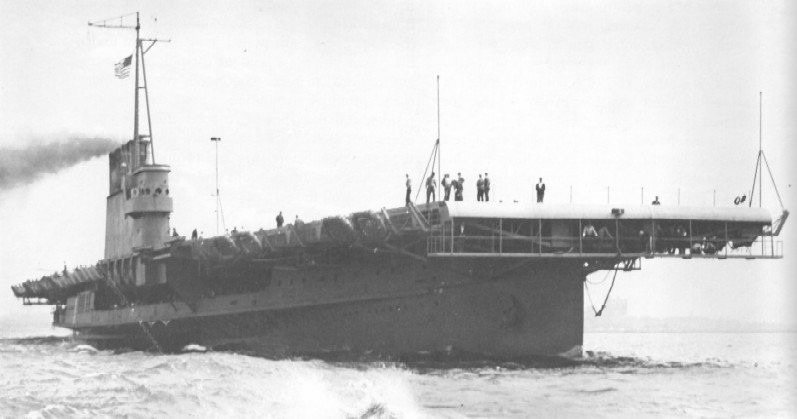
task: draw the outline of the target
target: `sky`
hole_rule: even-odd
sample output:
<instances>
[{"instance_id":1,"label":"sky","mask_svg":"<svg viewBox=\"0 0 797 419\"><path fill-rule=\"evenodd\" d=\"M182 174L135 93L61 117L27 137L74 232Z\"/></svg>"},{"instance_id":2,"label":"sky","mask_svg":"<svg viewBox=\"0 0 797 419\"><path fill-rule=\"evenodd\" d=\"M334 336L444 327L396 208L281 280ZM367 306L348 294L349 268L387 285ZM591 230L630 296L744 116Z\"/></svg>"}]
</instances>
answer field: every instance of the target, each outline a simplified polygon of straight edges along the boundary
<instances>
[{"instance_id":1,"label":"sky","mask_svg":"<svg viewBox=\"0 0 797 419\"><path fill-rule=\"evenodd\" d=\"M795 150L797 103L797 5L783 1L517 1L405 1L175 1L69 1L53 2L1 0L0 11L0 150L85 135L123 140L132 139L133 81L115 79L112 66L133 51L133 31L89 28L86 22L141 11L142 37L171 40L156 44L146 55L156 162L171 164L172 226L185 235L195 227L207 236L215 233L214 149L209 137L222 137L219 149L220 188L227 229L272 227L277 211L307 220L403 204L405 172L418 185L437 135L436 76L440 75L440 128L443 173L461 172L466 179L465 200L474 199L477 173L490 172L493 200L529 202L538 177L548 185L546 201L558 203L637 205L658 195L663 205L725 206L751 186L759 142L759 92L763 92L762 144L786 208L795 208ZM69 266L94 264L103 255L107 160L103 156L0 194L0 318L47 320L47 308L21 307L8 286ZM790 220L783 233L785 259L772 261L643 261L643 271L620 274L613 296L628 301L629 315L662 317L687 315L795 324L795 220ZM762 203L777 215L781 210L767 175Z\"/></svg>"}]
</instances>

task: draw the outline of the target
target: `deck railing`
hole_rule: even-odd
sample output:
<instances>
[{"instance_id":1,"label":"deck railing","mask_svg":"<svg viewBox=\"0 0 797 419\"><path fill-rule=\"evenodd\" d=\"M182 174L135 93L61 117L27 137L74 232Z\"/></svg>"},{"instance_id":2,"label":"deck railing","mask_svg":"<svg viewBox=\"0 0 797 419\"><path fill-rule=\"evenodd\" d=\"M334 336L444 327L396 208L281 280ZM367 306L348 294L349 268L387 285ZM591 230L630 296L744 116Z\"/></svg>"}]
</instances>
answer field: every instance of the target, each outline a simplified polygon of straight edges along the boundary
<instances>
[{"instance_id":1,"label":"deck railing","mask_svg":"<svg viewBox=\"0 0 797 419\"><path fill-rule=\"evenodd\" d=\"M750 243L738 237L735 245L732 238L726 239L697 239L686 237L648 237L626 236L614 237L548 236L533 236L521 237L496 234L487 236L477 236L461 235L457 236L443 235L430 236L427 240L427 255L431 257L461 256L480 257L532 257L555 258L615 258L619 257L674 258L712 258L777 259L783 257L783 242L766 236Z\"/></svg>"}]
</instances>

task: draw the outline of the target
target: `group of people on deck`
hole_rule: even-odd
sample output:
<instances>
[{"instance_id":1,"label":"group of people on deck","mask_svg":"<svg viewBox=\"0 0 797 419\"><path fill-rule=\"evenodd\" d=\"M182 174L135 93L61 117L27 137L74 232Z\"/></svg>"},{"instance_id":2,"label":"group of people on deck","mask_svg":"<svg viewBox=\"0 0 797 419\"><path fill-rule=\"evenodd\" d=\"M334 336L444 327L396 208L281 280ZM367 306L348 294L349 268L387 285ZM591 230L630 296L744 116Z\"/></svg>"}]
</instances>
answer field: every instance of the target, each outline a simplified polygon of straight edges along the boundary
<instances>
[{"instance_id":1,"label":"group of people on deck","mask_svg":"<svg viewBox=\"0 0 797 419\"><path fill-rule=\"evenodd\" d=\"M451 191L454 190L454 201L464 201L463 192L465 179L462 177L461 173L457 173L457 179L452 179L449 174L445 174L441 182L444 192L443 201L449 201L451 197ZM489 200L490 181L486 172L483 177L479 173L479 180L477 184L478 201ZM437 183L435 171L426 180L426 202L437 201ZM412 184L410 177L406 173L406 188L405 205L409 206L412 200L411 196Z\"/></svg>"},{"instance_id":2,"label":"group of people on deck","mask_svg":"<svg viewBox=\"0 0 797 419\"><path fill-rule=\"evenodd\" d=\"M457 173L457 179L450 178L449 174L445 174L441 182L444 193L443 201L449 201L452 189L454 190L454 201L464 201L463 192L465 179L462 177L461 173ZM489 202L490 198L491 183L488 172L483 174L479 174L476 182L477 194L477 201ZM426 203L432 202L437 200L437 183L435 171L426 179ZM412 189L412 182L408 174L404 174L406 178L405 183L406 188L405 205L409 206L412 201L411 195ZM542 203L544 198L545 190L545 185L539 177L539 182L535 188L538 203Z\"/></svg>"}]
</instances>

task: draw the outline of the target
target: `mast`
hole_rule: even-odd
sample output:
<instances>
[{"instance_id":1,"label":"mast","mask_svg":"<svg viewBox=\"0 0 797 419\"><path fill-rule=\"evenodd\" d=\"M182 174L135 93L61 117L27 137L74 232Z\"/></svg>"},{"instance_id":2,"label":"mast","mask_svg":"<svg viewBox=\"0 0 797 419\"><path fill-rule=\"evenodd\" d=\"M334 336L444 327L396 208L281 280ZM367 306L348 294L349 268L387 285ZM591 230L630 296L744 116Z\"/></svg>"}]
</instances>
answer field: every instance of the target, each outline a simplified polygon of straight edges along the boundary
<instances>
[{"instance_id":1,"label":"mast","mask_svg":"<svg viewBox=\"0 0 797 419\"><path fill-rule=\"evenodd\" d=\"M762 141L762 93L760 90L759 95L759 159L761 159L763 154ZM762 207L762 194L763 190L762 187L763 169L763 165L759 163L758 168L759 166L759 207Z\"/></svg>"},{"instance_id":2,"label":"mast","mask_svg":"<svg viewBox=\"0 0 797 419\"><path fill-rule=\"evenodd\" d=\"M154 145L151 129L151 115L149 102L148 87L144 56L152 47L157 42L171 42L167 39L144 39L140 37L140 12L135 12L136 25L125 24L124 19L133 15L133 13L113 18L88 23L89 26L104 28L129 29L134 29L136 33L135 47L134 106L133 141L133 151L135 155L135 166L141 165L141 138L147 138L149 142L149 153L151 157L152 164L155 164ZM140 101L139 92L142 88L144 90L147 115L147 131L144 135L140 132L139 119ZM146 48L142 47L144 41L149 42ZM147 164L147 157L145 154L143 164ZM143 86L140 82L143 75ZM114 22L118 19L118 23Z\"/></svg>"},{"instance_id":3,"label":"mast","mask_svg":"<svg viewBox=\"0 0 797 419\"><path fill-rule=\"evenodd\" d=\"M438 189L439 193L443 193L443 174L441 170L441 158L440 135L440 77L441 76L437 75L437 129L438 133L437 140L437 149L438 157L437 155L438 165L438 179L440 185Z\"/></svg>"},{"instance_id":4,"label":"mast","mask_svg":"<svg viewBox=\"0 0 797 419\"><path fill-rule=\"evenodd\" d=\"M135 166L138 166L140 161L139 123L138 112L139 114L139 61L140 39L140 27L139 12L136 12L136 22L135 29L136 33L135 54L135 74L134 97L134 131L133 136L136 162Z\"/></svg>"}]
</instances>

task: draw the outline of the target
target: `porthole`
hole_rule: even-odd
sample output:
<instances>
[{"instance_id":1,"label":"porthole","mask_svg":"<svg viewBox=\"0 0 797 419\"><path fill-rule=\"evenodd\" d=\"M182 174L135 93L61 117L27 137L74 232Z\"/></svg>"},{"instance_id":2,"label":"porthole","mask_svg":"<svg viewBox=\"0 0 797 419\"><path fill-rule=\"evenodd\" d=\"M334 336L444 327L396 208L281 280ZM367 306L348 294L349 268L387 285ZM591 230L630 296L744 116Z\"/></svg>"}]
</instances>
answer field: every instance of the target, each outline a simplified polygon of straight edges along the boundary
<instances>
[{"instance_id":1,"label":"porthole","mask_svg":"<svg viewBox=\"0 0 797 419\"><path fill-rule=\"evenodd\" d=\"M169 195L169 189L168 188L165 190L165 194L168 195Z\"/></svg>"}]
</instances>

